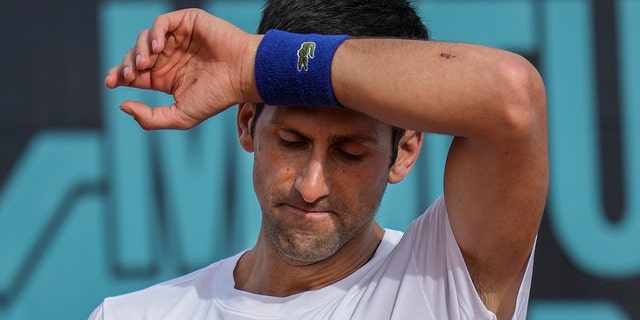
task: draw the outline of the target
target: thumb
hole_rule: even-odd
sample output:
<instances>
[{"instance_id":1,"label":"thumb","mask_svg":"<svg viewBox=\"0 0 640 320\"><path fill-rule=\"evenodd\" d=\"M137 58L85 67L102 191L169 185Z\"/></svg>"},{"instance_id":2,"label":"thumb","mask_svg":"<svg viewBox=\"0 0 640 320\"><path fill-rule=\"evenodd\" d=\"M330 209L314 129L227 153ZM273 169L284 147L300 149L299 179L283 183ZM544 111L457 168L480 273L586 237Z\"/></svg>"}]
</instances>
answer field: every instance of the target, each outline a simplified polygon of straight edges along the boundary
<instances>
[{"instance_id":1,"label":"thumb","mask_svg":"<svg viewBox=\"0 0 640 320\"><path fill-rule=\"evenodd\" d=\"M175 129L184 130L192 128L201 122L189 116L181 110L175 104L153 108L153 109L142 103L134 101L125 101L120 105L120 109L134 118L134 119L144 130Z\"/></svg>"}]
</instances>

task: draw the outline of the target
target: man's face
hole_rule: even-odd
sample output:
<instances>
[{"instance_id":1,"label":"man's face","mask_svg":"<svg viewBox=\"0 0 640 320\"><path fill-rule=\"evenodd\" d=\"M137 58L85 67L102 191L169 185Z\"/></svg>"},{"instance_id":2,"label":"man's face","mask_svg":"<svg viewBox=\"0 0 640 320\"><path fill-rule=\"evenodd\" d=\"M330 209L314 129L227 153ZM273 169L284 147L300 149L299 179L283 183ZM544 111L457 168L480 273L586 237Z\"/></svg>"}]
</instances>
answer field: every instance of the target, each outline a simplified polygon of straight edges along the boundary
<instances>
[{"instance_id":1,"label":"man's face","mask_svg":"<svg viewBox=\"0 0 640 320\"><path fill-rule=\"evenodd\" d=\"M282 256L298 262L309 263L323 260L331 256L347 242L371 230L375 214L387 185L391 147L391 126L359 113L343 109L327 108L283 107L266 106L257 121L253 138L254 164L254 186L263 214L262 232L266 232L270 242Z\"/></svg>"}]
</instances>

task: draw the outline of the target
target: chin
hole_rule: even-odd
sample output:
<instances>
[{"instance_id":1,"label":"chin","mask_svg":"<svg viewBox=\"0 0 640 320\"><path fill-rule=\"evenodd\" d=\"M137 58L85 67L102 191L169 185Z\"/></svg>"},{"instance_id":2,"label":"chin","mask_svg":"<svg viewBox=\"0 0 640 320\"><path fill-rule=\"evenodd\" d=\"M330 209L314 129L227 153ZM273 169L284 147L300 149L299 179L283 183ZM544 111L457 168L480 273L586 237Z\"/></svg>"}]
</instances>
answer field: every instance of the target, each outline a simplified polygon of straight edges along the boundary
<instances>
[{"instance_id":1,"label":"chin","mask_svg":"<svg viewBox=\"0 0 640 320\"><path fill-rule=\"evenodd\" d=\"M287 259L293 261L304 264L310 264L322 261L332 256L338 251L342 244L338 235L334 235L330 237L326 237L319 239L316 237L305 237L301 238L290 235L283 238L279 237L279 242L276 246L280 254Z\"/></svg>"}]
</instances>

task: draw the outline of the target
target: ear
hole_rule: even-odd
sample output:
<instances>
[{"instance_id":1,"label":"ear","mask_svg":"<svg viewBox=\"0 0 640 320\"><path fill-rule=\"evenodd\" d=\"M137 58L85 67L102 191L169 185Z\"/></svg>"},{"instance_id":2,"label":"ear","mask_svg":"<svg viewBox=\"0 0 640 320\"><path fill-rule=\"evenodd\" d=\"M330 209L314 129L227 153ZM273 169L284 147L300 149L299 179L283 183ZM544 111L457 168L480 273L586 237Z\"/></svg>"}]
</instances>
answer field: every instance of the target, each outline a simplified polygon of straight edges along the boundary
<instances>
[{"instance_id":1,"label":"ear","mask_svg":"<svg viewBox=\"0 0 640 320\"><path fill-rule=\"evenodd\" d=\"M416 162L423 142L423 133L410 130L407 130L404 135L400 140L398 147L398 154L396 160L389 171L388 180L389 183L394 184L399 182L405 178L411 170Z\"/></svg>"},{"instance_id":2,"label":"ear","mask_svg":"<svg viewBox=\"0 0 640 320\"><path fill-rule=\"evenodd\" d=\"M254 144L253 135L251 131L252 124L254 120L255 112L255 104L247 103L238 105L237 125L238 135L240 144L245 151L250 152L254 152Z\"/></svg>"}]
</instances>

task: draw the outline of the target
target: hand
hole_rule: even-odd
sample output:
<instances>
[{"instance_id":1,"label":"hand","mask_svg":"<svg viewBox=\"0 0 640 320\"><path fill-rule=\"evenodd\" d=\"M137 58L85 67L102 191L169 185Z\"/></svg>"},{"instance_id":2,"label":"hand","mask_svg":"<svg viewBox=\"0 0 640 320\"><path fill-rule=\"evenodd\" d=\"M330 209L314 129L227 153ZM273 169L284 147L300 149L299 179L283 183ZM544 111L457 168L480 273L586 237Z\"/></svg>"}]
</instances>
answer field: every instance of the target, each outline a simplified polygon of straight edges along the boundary
<instances>
[{"instance_id":1,"label":"hand","mask_svg":"<svg viewBox=\"0 0 640 320\"><path fill-rule=\"evenodd\" d=\"M255 83L254 74L255 51L262 36L250 35L227 22L198 9L188 9L169 13L158 17L150 30L144 30L138 36L135 47L127 52L121 64L112 68L105 79L105 84L109 89L123 86L160 91L174 95L175 103L171 105L152 109L147 105L133 101L125 101L120 106L121 110L132 116L145 130L162 129L188 129L236 104L243 102L260 102Z\"/></svg>"}]
</instances>

